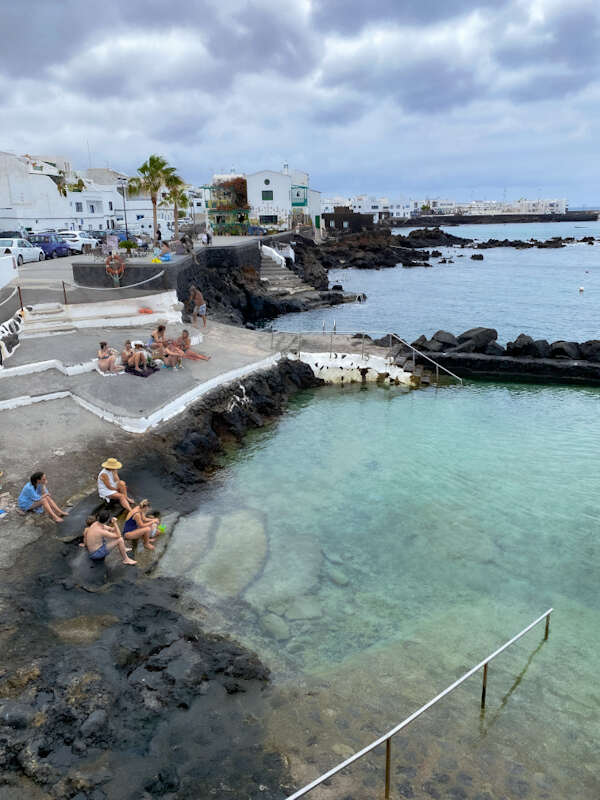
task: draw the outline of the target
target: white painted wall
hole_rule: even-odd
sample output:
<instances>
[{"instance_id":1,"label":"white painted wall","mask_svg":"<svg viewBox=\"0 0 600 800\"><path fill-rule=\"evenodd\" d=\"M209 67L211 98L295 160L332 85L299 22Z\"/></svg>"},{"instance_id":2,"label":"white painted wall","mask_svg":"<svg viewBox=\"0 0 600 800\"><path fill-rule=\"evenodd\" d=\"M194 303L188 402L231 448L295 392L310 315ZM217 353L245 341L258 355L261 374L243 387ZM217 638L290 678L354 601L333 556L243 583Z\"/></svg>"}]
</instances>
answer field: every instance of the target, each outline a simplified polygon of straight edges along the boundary
<instances>
[{"instance_id":1,"label":"white painted wall","mask_svg":"<svg viewBox=\"0 0 600 800\"><path fill-rule=\"evenodd\" d=\"M260 222L260 216L277 215L278 223L288 225L291 212L291 190L292 180L290 175L280 172L264 170L246 176L247 183L248 199L251 208L250 217L252 224L267 224ZM273 200L263 200L264 191L273 191Z\"/></svg>"},{"instance_id":2,"label":"white painted wall","mask_svg":"<svg viewBox=\"0 0 600 800\"><path fill-rule=\"evenodd\" d=\"M0 256L0 289L6 286L18 275L16 261L12 255L5 256Z\"/></svg>"}]
</instances>

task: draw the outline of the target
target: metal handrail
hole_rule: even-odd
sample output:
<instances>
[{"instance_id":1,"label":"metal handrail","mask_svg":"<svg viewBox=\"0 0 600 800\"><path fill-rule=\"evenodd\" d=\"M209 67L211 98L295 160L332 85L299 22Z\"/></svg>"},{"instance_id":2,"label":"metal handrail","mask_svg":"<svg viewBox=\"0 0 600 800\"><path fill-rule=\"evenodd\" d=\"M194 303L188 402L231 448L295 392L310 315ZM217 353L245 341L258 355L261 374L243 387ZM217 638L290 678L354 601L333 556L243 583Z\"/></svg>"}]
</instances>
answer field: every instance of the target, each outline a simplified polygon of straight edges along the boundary
<instances>
[{"instance_id":1,"label":"metal handrail","mask_svg":"<svg viewBox=\"0 0 600 800\"><path fill-rule=\"evenodd\" d=\"M463 385L463 380L457 375L422 352L415 348L396 334L393 333L389 336L396 339L404 345L408 347L415 353L434 364L436 367L436 376L439 381L439 374L438 370L441 368L445 372L457 380ZM413 356L413 366L414 364L414 354Z\"/></svg>"},{"instance_id":2,"label":"metal handrail","mask_svg":"<svg viewBox=\"0 0 600 800\"><path fill-rule=\"evenodd\" d=\"M464 384L463 379L426 354L416 348L394 333L387 333L379 331L371 331L375 334L381 334L389 337L390 341L388 347L391 347L391 338L395 339L411 350L413 354L413 370L415 365L415 354L435 365L436 369L436 380L439 384L439 370L441 370L459 382L462 387ZM293 349L293 343L296 337L298 337L298 350L299 352L303 335L327 335L324 321L323 326L321 331L313 331L309 330L297 331L287 331L277 330L272 326L270 327L271 339L271 349L273 349L273 339L275 333L280 333L292 335L292 344L289 349ZM333 349L333 337L336 335L356 336L358 334L348 331L337 331L335 321L333 327L330 333L330 356ZM362 356L364 357L365 334L362 332Z\"/></svg>"},{"instance_id":3,"label":"metal handrail","mask_svg":"<svg viewBox=\"0 0 600 800\"><path fill-rule=\"evenodd\" d=\"M304 796L323 783L385 742L386 746L385 800L389 800L390 794L391 754L391 738L401 730L407 726L442 699L453 691L476 672L483 667L483 679L481 701L481 708L485 707L488 668L488 664L505 650L521 638L540 622L545 619L544 641L548 639L550 616L554 609L550 608L515 636L484 659L411 715L379 738L300 789L287 797L286 800L294 800Z\"/></svg>"}]
</instances>

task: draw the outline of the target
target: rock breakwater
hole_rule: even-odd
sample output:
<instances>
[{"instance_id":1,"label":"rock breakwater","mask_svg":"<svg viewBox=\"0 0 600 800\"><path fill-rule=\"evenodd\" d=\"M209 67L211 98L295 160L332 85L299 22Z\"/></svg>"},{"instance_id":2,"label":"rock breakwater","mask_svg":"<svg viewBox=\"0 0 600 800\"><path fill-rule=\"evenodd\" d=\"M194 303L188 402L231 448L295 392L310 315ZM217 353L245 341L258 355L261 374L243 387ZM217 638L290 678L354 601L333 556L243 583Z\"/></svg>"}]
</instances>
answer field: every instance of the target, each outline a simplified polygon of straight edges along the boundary
<instances>
[{"instance_id":1,"label":"rock breakwater","mask_svg":"<svg viewBox=\"0 0 600 800\"><path fill-rule=\"evenodd\" d=\"M498 330L488 327L476 327L455 335L447 331L439 330L429 338L423 334L411 343L416 349L462 377L471 376L554 380L569 383L600 384L600 340L589 340L579 343L574 341L537 339L523 333L504 347L497 342ZM397 345L393 351L397 360L403 359L413 351L403 345ZM373 343L384 347L394 341L385 336ZM417 363L426 363L426 359L416 356Z\"/></svg>"}]
</instances>

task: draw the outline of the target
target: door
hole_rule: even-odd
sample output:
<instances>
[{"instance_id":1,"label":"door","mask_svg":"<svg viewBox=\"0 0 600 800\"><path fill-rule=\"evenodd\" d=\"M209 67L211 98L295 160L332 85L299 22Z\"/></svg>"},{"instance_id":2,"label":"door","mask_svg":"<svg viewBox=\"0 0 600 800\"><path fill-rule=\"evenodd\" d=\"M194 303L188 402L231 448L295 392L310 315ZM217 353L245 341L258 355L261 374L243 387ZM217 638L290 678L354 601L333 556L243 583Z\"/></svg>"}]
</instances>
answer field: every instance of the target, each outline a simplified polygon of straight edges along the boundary
<instances>
[{"instance_id":1,"label":"door","mask_svg":"<svg viewBox=\"0 0 600 800\"><path fill-rule=\"evenodd\" d=\"M33 248L30 243L24 240L18 240L19 251L23 258L24 262L31 261L35 259Z\"/></svg>"},{"instance_id":2,"label":"door","mask_svg":"<svg viewBox=\"0 0 600 800\"><path fill-rule=\"evenodd\" d=\"M320 229L320 215L315 215L315 227L316 229Z\"/></svg>"}]
</instances>

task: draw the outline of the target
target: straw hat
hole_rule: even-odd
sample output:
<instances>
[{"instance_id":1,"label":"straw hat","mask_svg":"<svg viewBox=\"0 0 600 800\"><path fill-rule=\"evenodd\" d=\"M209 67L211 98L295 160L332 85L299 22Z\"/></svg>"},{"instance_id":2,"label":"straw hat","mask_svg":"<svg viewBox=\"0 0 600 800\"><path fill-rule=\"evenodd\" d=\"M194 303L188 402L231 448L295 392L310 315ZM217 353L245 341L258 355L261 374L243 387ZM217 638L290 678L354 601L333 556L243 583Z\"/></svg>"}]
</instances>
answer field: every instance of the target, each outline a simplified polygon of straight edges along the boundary
<instances>
[{"instance_id":1,"label":"straw hat","mask_svg":"<svg viewBox=\"0 0 600 800\"><path fill-rule=\"evenodd\" d=\"M114 458L110 458L101 464L102 467L111 470L115 470L119 469L123 466L119 461Z\"/></svg>"}]
</instances>

